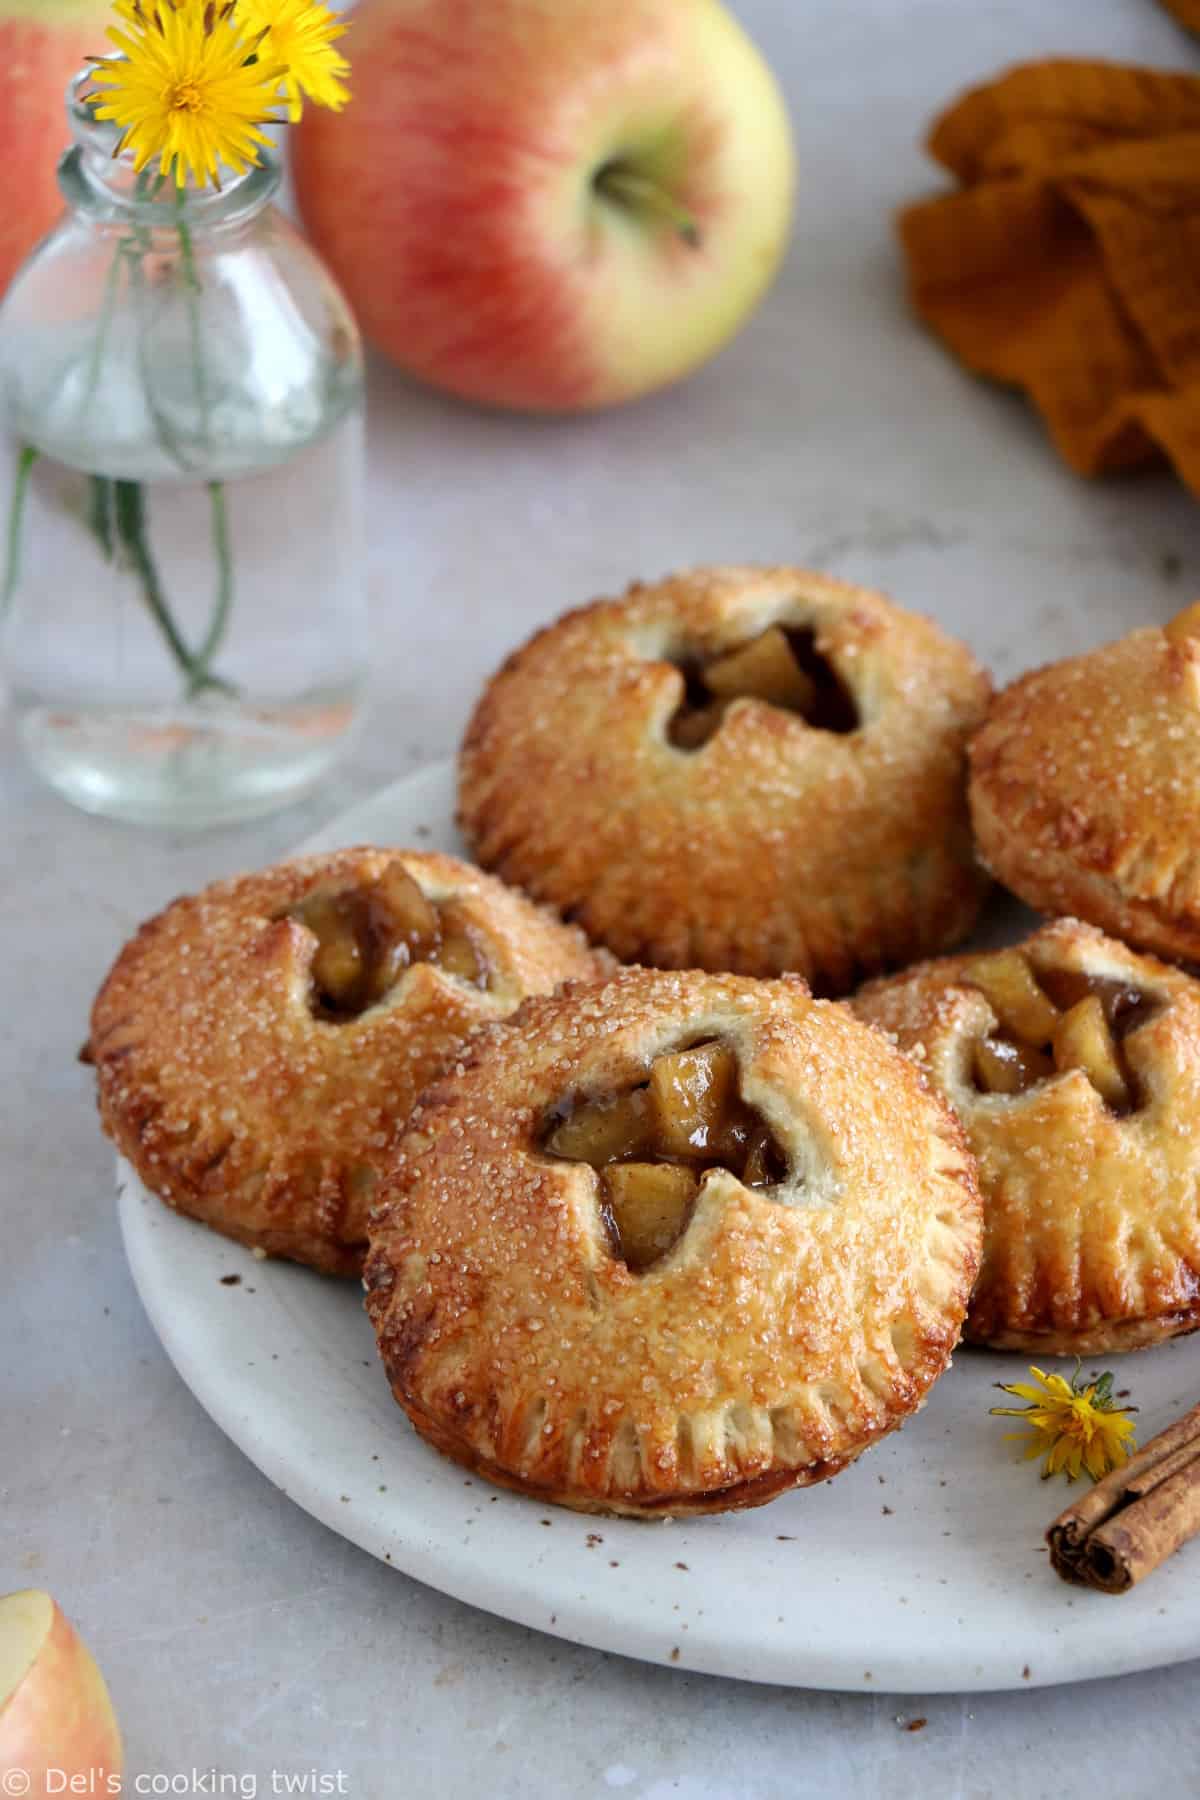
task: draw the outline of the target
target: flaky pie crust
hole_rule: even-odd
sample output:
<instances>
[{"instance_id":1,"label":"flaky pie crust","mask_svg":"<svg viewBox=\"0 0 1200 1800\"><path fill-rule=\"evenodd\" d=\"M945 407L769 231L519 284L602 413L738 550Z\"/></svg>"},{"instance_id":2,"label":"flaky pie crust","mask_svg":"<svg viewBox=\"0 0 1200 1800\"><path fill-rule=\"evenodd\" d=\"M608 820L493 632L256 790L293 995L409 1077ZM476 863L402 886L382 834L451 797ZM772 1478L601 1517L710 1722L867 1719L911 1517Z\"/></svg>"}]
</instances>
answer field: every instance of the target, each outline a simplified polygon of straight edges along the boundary
<instances>
[{"instance_id":1,"label":"flaky pie crust","mask_svg":"<svg viewBox=\"0 0 1200 1800\"><path fill-rule=\"evenodd\" d=\"M1078 916L1139 947L1173 959L1200 961L1200 638L1170 639L1162 629L1148 626L1091 652L1030 672L1001 692L971 746L970 805L981 854L995 876L1042 913Z\"/></svg>"},{"instance_id":2,"label":"flaky pie crust","mask_svg":"<svg viewBox=\"0 0 1200 1800\"><path fill-rule=\"evenodd\" d=\"M929 622L872 592L800 570L732 567L694 570L568 614L515 653L487 686L470 724L460 756L460 821L481 862L562 909L625 961L768 975L793 969L827 992L845 991L856 978L947 946L969 930L986 884L974 858L965 804L965 741L983 716L991 687L968 651ZM669 742L667 727L685 692L673 655L724 653L775 623L816 630L816 646L854 695L863 722L857 731L839 736L758 700L740 699L704 748L685 752Z\"/></svg>"},{"instance_id":3,"label":"flaky pie crust","mask_svg":"<svg viewBox=\"0 0 1200 1800\"><path fill-rule=\"evenodd\" d=\"M122 951L94 1003L87 1057L95 1063L103 1127L149 1188L172 1207L247 1245L345 1277L360 1273L377 1167L424 1085L447 1065L474 1027L510 1012L527 995L598 971L580 934L481 872L451 857L427 852L359 848L331 855L300 858L178 900L144 926ZM491 991L479 991L423 962L409 968L389 995L354 1020L336 1023L314 1017L308 1005L309 967L317 942L305 925L277 915L310 893L370 883L394 858L434 901L452 895L485 944L494 975Z\"/></svg>"},{"instance_id":4,"label":"flaky pie crust","mask_svg":"<svg viewBox=\"0 0 1200 1800\"><path fill-rule=\"evenodd\" d=\"M393 1392L420 1434L438 1449L496 1482L573 1508L639 1515L700 1513L747 1506L833 1475L917 1408L954 1349L977 1267L981 1230L979 1197L958 1126L912 1065L840 1005L813 1000L797 978L775 982L629 969L604 984L527 1002L510 1021L479 1033L460 1064L425 1094L379 1193L365 1275L367 1302ZM662 1260L636 1275L615 1255L601 1223L593 1169L554 1159L541 1148L544 1123L565 1100L596 1098L636 1083L663 1049L717 1036L738 1052L742 1096L762 1112L791 1161L782 1187L754 1193L722 1169L707 1175L688 1228Z\"/></svg>"},{"instance_id":5,"label":"flaky pie crust","mask_svg":"<svg viewBox=\"0 0 1200 1800\"><path fill-rule=\"evenodd\" d=\"M1162 1004L1124 1040L1123 1051L1145 1102L1125 1118L1112 1114L1081 1070L1058 1074L1016 1097L979 1094L971 1082L968 1065L972 1043L994 1027L997 1019L983 993L969 985L966 957L941 959L864 989L853 1004L861 1017L892 1034L899 1046L915 1057L960 1116L978 1163L985 1210L984 1260L964 1336L995 1348L1066 1355L1135 1349L1200 1326L1200 982L1125 947L1091 927L1066 918L1043 927L1022 945L1035 969L1059 968L1129 980Z\"/></svg>"}]
</instances>

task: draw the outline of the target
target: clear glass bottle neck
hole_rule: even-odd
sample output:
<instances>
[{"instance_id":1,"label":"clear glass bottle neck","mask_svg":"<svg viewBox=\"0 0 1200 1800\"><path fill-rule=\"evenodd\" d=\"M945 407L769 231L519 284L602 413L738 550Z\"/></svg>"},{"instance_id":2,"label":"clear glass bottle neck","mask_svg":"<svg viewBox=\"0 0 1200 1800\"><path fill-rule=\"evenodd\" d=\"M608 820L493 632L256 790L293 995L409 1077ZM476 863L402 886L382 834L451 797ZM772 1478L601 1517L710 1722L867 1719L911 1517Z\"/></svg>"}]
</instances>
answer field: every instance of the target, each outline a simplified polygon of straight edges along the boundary
<instances>
[{"instance_id":1,"label":"clear glass bottle neck","mask_svg":"<svg viewBox=\"0 0 1200 1800\"><path fill-rule=\"evenodd\" d=\"M113 124L99 121L83 97L92 87L91 71L84 71L74 79L67 97L67 114L73 143L59 164L59 185L69 208L96 223L134 225L144 230L177 229L182 222L195 235L243 225L264 209L278 190L281 172L275 159L264 152L262 164L241 175L230 172L223 176L221 188L178 187L173 173L163 178L155 162L138 174L130 153L114 154L121 134Z\"/></svg>"}]
</instances>

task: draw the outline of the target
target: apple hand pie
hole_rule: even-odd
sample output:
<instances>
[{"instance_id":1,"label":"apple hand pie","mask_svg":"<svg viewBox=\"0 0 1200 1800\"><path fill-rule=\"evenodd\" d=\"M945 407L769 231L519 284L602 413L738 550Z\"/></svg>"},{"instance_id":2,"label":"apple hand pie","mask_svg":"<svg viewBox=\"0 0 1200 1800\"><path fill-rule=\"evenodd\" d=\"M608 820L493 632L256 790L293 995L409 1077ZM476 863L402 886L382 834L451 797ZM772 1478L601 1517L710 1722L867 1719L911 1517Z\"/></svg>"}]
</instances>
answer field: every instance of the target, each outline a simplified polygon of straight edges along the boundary
<instances>
[{"instance_id":1,"label":"apple hand pie","mask_svg":"<svg viewBox=\"0 0 1200 1800\"><path fill-rule=\"evenodd\" d=\"M971 746L970 804L981 854L995 875L1027 903L1045 913L1076 915L1143 949L1177 960L1200 961L1200 610L1197 604L1163 628L1146 627L1093 651L1028 673L1001 692Z\"/></svg>"},{"instance_id":2,"label":"apple hand pie","mask_svg":"<svg viewBox=\"0 0 1200 1800\"><path fill-rule=\"evenodd\" d=\"M510 1020L479 1033L459 1064L425 1093L380 1188L365 1275L368 1307L395 1397L430 1444L494 1481L574 1508L640 1515L687 1514L748 1506L833 1475L919 1407L956 1343L980 1256L981 1212L971 1161L953 1117L905 1058L838 1004L813 1000L802 983L628 969L602 984L530 1001Z\"/></svg>"},{"instance_id":3,"label":"apple hand pie","mask_svg":"<svg viewBox=\"0 0 1200 1800\"><path fill-rule=\"evenodd\" d=\"M990 684L967 650L932 624L863 589L793 569L718 568L694 571L569 614L513 655L485 689L466 736L460 759L460 816L480 861L556 905L625 961L765 975L797 970L824 992L845 991L860 976L948 946L972 926L986 883L974 859L965 801L965 742L985 713Z\"/></svg>"},{"instance_id":4,"label":"apple hand pie","mask_svg":"<svg viewBox=\"0 0 1200 1800\"><path fill-rule=\"evenodd\" d=\"M861 1017L889 1032L919 1062L958 1114L978 1161L985 1211L984 1263L964 1336L993 1347L1066 1355L1131 1350L1200 1327L1200 983L1073 920L1057 920L1014 949L938 960L864 989L853 1004Z\"/></svg>"},{"instance_id":5,"label":"apple hand pie","mask_svg":"<svg viewBox=\"0 0 1200 1800\"><path fill-rule=\"evenodd\" d=\"M295 860L182 898L144 926L123 950L94 1003L87 1058L96 1065L101 1122L147 1186L168 1204L245 1244L342 1276L360 1273L378 1165L425 1084L447 1067L475 1026L509 1014L527 995L602 972L581 935L465 863L432 853L362 849Z\"/></svg>"}]
</instances>

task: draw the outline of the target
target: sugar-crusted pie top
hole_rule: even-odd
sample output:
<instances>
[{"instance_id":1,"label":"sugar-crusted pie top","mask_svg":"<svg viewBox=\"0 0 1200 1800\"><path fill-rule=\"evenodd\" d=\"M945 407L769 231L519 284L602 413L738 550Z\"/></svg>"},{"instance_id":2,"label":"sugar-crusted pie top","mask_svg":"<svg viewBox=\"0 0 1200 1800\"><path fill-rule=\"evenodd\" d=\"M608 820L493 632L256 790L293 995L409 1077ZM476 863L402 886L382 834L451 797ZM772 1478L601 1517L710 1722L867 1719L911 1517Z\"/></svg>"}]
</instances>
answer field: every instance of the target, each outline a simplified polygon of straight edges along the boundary
<instances>
[{"instance_id":1,"label":"sugar-crusted pie top","mask_svg":"<svg viewBox=\"0 0 1200 1800\"><path fill-rule=\"evenodd\" d=\"M971 809L981 852L995 874L1031 905L1046 913L1078 916L1141 948L1175 959L1200 960L1200 604L1163 627L1144 627L1100 648L1025 674L1000 694L971 747Z\"/></svg>"},{"instance_id":2,"label":"sugar-crusted pie top","mask_svg":"<svg viewBox=\"0 0 1200 1800\"><path fill-rule=\"evenodd\" d=\"M965 741L987 707L989 682L963 645L876 594L797 569L722 568L693 571L568 614L513 655L485 689L465 738L460 761L460 813L481 862L562 908L624 960L769 975L791 968L829 991L844 991L858 976L950 944L970 926L985 884L975 865L965 809Z\"/></svg>"},{"instance_id":3,"label":"sugar-crusted pie top","mask_svg":"<svg viewBox=\"0 0 1200 1800\"><path fill-rule=\"evenodd\" d=\"M364 1281L392 1390L423 1436L493 1479L572 1506L631 1512L689 1512L747 1505L834 1473L918 1406L955 1345L977 1263L980 1227L978 1194L957 1126L908 1061L839 1006L811 999L802 983L626 969L603 985L527 1002L509 1022L480 1033L459 1065L425 1095L380 1192Z\"/></svg>"},{"instance_id":4,"label":"sugar-crusted pie top","mask_svg":"<svg viewBox=\"0 0 1200 1800\"><path fill-rule=\"evenodd\" d=\"M340 1275L359 1273L378 1164L421 1089L455 1055L474 1026L510 1012L527 994L599 972L583 938L498 882L454 858L426 852L360 849L294 860L179 900L145 925L121 953L95 1001L88 1054L95 1064L103 1125L149 1187L169 1204L246 1243Z\"/></svg>"}]
</instances>

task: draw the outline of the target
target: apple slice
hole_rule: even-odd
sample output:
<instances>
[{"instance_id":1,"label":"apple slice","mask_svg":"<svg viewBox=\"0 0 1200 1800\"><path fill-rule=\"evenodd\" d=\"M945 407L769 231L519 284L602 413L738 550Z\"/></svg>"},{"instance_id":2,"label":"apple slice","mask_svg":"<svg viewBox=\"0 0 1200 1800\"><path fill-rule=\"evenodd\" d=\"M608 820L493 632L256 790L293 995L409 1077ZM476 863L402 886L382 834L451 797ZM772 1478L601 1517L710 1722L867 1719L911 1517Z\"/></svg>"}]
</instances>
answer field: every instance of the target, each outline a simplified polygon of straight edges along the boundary
<instances>
[{"instance_id":1,"label":"apple slice","mask_svg":"<svg viewBox=\"0 0 1200 1800\"><path fill-rule=\"evenodd\" d=\"M745 697L758 698L777 707L803 714L812 707L816 698L816 684L800 667L793 656L784 631L779 626L772 626L750 641L707 665L703 672L703 678L710 691L722 699Z\"/></svg>"},{"instance_id":2,"label":"apple slice","mask_svg":"<svg viewBox=\"0 0 1200 1800\"><path fill-rule=\"evenodd\" d=\"M25 1590L0 1597L0 1790L30 1795L30 1800L51 1792L119 1793L122 1762L120 1735L105 1683L93 1658L51 1596L38 1590ZM28 1785L14 1785L5 1778L16 1773L28 1777Z\"/></svg>"}]
</instances>

